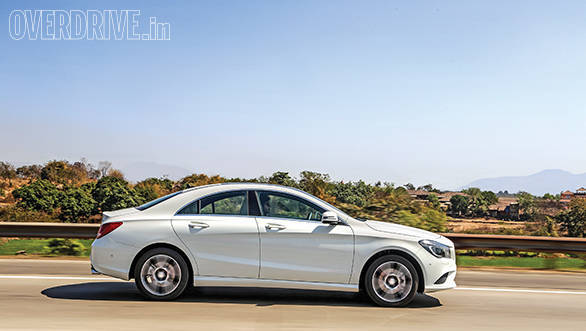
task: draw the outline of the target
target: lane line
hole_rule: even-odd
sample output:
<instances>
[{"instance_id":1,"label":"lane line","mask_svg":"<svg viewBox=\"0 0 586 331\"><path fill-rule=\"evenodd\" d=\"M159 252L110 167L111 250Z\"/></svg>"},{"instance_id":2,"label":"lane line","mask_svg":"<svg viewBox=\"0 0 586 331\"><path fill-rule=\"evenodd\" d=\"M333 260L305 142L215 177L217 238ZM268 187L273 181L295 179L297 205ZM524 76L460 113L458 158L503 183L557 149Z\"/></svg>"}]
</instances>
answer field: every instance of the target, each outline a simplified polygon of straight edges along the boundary
<instances>
[{"instance_id":1,"label":"lane line","mask_svg":"<svg viewBox=\"0 0 586 331\"><path fill-rule=\"evenodd\" d=\"M18 275L0 275L0 279L39 279L62 280L120 280L115 278L97 277L85 277L63 276L40 276Z\"/></svg>"},{"instance_id":2,"label":"lane line","mask_svg":"<svg viewBox=\"0 0 586 331\"><path fill-rule=\"evenodd\" d=\"M582 295L586 295L586 292L576 291L572 291L550 290L541 290L519 289L515 289L493 288L474 288L460 287L456 287L455 290L474 291L480 291L503 292L510 292L531 293L535 293L558 294L569 294Z\"/></svg>"}]
</instances>

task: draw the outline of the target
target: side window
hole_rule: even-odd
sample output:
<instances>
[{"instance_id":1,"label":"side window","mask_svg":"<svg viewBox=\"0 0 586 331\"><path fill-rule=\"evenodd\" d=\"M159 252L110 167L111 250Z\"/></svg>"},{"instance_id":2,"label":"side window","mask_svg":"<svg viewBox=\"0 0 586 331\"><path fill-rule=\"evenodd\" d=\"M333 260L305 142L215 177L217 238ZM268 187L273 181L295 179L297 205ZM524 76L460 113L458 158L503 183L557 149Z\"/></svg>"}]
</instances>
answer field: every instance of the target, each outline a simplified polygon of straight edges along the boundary
<instances>
[{"instance_id":1,"label":"side window","mask_svg":"<svg viewBox=\"0 0 586 331\"><path fill-rule=\"evenodd\" d=\"M324 210L321 208L303 199L290 195L281 193L260 191L258 194L262 210L263 216L309 220L320 221Z\"/></svg>"},{"instance_id":2,"label":"side window","mask_svg":"<svg viewBox=\"0 0 586 331\"><path fill-rule=\"evenodd\" d=\"M196 200L185 207L178 212L177 214L186 215L191 215L198 214L199 212L199 200Z\"/></svg>"},{"instance_id":3,"label":"side window","mask_svg":"<svg viewBox=\"0 0 586 331\"><path fill-rule=\"evenodd\" d=\"M248 205L246 197L246 191L240 191L236 192L228 192L206 197L200 200L200 207L199 214L214 214L237 215L248 215Z\"/></svg>"},{"instance_id":4,"label":"side window","mask_svg":"<svg viewBox=\"0 0 586 331\"><path fill-rule=\"evenodd\" d=\"M222 193L206 197L191 203L179 211L177 214L185 215L204 214L244 215L248 215L247 191L238 191L236 192L230 192Z\"/></svg>"}]
</instances>

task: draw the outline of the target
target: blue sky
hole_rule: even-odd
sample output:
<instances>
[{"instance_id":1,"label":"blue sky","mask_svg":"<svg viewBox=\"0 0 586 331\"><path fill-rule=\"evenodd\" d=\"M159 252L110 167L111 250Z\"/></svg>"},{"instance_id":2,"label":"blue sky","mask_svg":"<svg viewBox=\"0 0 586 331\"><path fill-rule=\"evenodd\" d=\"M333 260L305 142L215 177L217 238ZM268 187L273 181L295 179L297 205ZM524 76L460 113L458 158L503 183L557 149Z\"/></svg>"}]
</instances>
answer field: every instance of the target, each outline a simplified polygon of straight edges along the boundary
<instances>
[{"instance_id":1,"label":"blue sky","mask_svg":"<svg viewBox=\"0 0 586 331\"><path fill-rule=\"evenodd\" d=\"M281 169L296 174L302 170L326 171L335 179L424 184L431 182L442 188L455 188L481 177L531 174L547 168L560 168L576 173L586 172L585 134L586 118L586 2L516 1L243 1L171 2L165 8L158 2L102 2L90 5L80 2L54 2L4 1L0 7L5 26L13 9L141 9L142 19L151 16L171 24L171 41L67 41L11 40L7 31L0 39L0 140L0 159L20 164L59 159L111 160L116 166L145 161L179 166L197 172L255 178Z\"/></svg>"}]
</instances>

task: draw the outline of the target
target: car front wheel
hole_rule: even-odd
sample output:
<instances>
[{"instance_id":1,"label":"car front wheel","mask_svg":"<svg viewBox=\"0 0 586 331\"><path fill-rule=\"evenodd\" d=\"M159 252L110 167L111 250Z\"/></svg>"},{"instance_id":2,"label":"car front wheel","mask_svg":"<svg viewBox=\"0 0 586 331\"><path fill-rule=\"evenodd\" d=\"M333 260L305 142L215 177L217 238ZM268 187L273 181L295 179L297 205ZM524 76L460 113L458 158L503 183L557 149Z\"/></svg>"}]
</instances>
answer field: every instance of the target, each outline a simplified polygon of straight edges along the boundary
<instances>
[{"instance_id":1,"label":"car front wheel","mask_svg":"<svg viewBox=\"0 0 586 331\"><path fill-rule=\"evenodd\" d=\"M188 284L189 277L189 273L186 260L180 254L173 250L168 248L155 248L144 253L138 260L135 266L134 272L135 282L137 287L142 294L149 299L158 300L171 300L180 296L185 290Z\"/></svg>"},{"instance_id":2,"label":"car front wheel","mask_svg":"<svg viewBox=\"0 0 586 331\"><path fill-rule=\"evenodd\" d=\"M417 292L418 284L418 275L412 263L403 257L396 255L388 255L377 258L368 268L364 280L364 289L371 300L378 305L388 307L398 307L408 305L413 299Z\"/></svg>"}]
</instances>

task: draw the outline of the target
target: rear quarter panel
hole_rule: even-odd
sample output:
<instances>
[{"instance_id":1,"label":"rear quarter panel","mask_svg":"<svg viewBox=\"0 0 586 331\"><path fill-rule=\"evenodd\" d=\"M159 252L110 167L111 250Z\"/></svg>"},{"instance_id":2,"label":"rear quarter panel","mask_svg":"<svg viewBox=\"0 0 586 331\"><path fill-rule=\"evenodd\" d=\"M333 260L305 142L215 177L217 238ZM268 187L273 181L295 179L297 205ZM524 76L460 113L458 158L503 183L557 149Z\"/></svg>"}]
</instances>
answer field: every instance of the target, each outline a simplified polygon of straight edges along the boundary
<instances>
[{"instance_id":1,"label":"rear quarter panel","mask_svg":"<svg viewBox=\"0 0 586 331\"><path fill-rule=\"evenodd\" d=\"M92 264L98 272L115 277L127 280L132 277L130 268L133 261L139 252L149 246L156 244L164 244L171 245L182 251L188 258L193 268L195 274L197 274L197 265L193 257L187 248L177 236L173 230L170 219L146 219L144 220L121 220L124 224L112 232L101 238L94 241L92 245L91 258Z\"/></svg>"}]
</instances>

